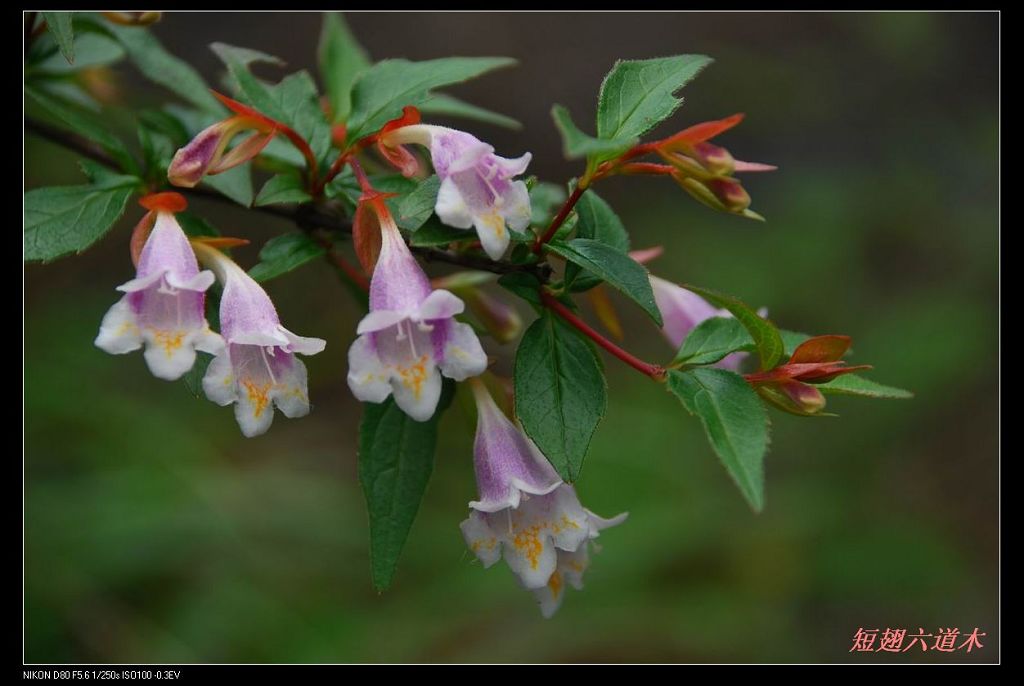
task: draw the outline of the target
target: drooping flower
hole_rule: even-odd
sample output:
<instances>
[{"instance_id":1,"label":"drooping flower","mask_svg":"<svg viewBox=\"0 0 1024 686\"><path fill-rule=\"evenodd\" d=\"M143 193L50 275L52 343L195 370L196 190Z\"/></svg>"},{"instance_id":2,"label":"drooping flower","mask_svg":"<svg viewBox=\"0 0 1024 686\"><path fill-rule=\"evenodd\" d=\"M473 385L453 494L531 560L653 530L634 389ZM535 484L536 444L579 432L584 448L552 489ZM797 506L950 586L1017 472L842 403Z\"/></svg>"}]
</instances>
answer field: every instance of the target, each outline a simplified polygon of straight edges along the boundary
<instances>
[{"instance_id":1,"label":"drooping flower","mask_svg":"<svg viewBox=\"0 0 1024 686\"><path fill-rule=\"evenodd\" d=\"M267 432L272 422L274 405L289 419L304 416L310 411L306 367L294 354L313 355L325 349L325 340L298 336L282 326L275 308L265 290L239 266L221 251L197 241L194 245L199 258L214 271L223 285L220 307L220 326L225 345L222 351L212 360L203 380L203 389L208 399L222 406L235 403L235 416L243 435L251 437Z\"/></svg>"},{"instance_id":2,"label":"drooping flower","mask_svg":"<svg viewBox=\"0 0 1024 686\"><path fill-rule=\"evenodd\" d=\"M458 382L479 374L487 367L487 358L473 329L453 318L464 310L464 302L448 290L433 290L427 277L407 247L382 198L378 195L367 199L366 210L375 213L379 221L380 247L370 284L369 301L370 311L357 326L358 337L349 350L348 383L354 395L361 401L380 403L393 395L397 404L407 415L418 421L426 421L434 414L441 392L441 374Z\"/></svg>"},{"instance_id":3,"label":"drooping flower","mask_svg":"<svg viewBox=\"0 0 1024 686\"><path fill-rule=\"evenodd\" d=\"M208 270L200 271L196 258L185 234L173 214L186 208L184 198L174 192L144 197L141 203L150 211L139 224L133 237L133 256L137 265L136 277L117 288L126 294L105 314L95 344L110 354L124 354L145 346L144 358L153 376L168 380L178 379L193 367L197 350L215 354L223 348L221 337L210 330L205 318L205 292L214 281L214 274Z\"/></svg>"},{"instance_id":4,"label":"drooping flower","mask_svg":"<svg viewBox=\"0 0 1024 686\"><path fill-rule=\"evenodd\" d=\"M433 168L442 182L434 209L443 224L462 229L475 228L484 251L493 259L500 259L509 245L510 237L506 226L518 232L528 228L531 215L530 200L526 184L512 179L524 173L532 157L529 152L514 160L494 155L494 148L468 133L440 126L413 123L383 130L378 142L380 150L407 175L416 172L415 159L400 146L407 144L416 144L429 148ZM408 112L402 121L419 121Z\"/></svg>"},{"instance_id":5,"label":"drooping flower","mask_svg":"<svg viewBox=\"0 0 1024 686\"><path fill-rule=\"evenodd\" d=\"M604 529L621 523L627 516L625 512L611 519L603 519L581 505L573 487L562 480L528 437L503 414L481 383L473 383L473 389L478 411L478 423L474 446L474 465L480 499L469 503L471 514L460 526L467 545L487 569L503 558L524 588L533 591L545 617L549 617L560 607L566 582L578 589L582 587L582 575L589 563L588 544Z\"/></svg>"},{"instance_id":6,"label":"drooping flower","mask_svg":"<svg viewBox=\"0 0 1024 686\"><path fill-rule=\"evenodd\" d=\"M219 174L248 161L260 153L281 128L276 122L237 102L219 94L213 93L236 113L232 116L212 125L199 133L186 145L176 152L168 169L168 179L175 186L191 188L195 186L207 175ZM228 146L235 137L246 132L252 132L247 138L229 150Z\"/></svg>"}]
</instances>

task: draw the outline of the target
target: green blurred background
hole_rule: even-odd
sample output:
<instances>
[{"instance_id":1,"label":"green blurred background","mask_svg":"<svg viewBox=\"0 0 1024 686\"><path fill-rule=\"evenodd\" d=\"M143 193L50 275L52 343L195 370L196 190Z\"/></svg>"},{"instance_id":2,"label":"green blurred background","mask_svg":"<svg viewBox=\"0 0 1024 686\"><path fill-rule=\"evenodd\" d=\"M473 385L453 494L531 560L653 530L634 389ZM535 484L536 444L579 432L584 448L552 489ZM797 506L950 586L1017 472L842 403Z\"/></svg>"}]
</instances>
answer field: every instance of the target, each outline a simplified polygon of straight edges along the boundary
<instances>
[{"instance_id":1,"label":"green blurred background","mask_svg":"<svg viewBox=\"0 0 1024 686\"><path fill-rule=\"evenodd\" d=\"M521 64L451 92L525 122L519 133L460 122L507 156L533 151L532 172L556 182L579 172L565 160L547 112L554 101L568 106L580 123L590 120L601 78L615 60L699 51L717 59L684 93L687 103L657 134L744 110L748 120L719 140L741 159L778 163L780 171L747 180L764 225L710 212L661 179L603 181L599 192L618 209L637 247L664 244L667 253L650 267L659 276L711 286L770 308L774 320L792 330L853 335L856 361L875 364L872 379L915 390L914 401L829 400L841 418L810 420L774 414L765 513L753 515L705 442L700 426L662 389L608 358L610 403L577 488L586 506L606 516L628 509L629 522L605 533L582 592L570 591L559 614L546 622L503 564L485 572L465 549L458 527L475 493L471 465L472 422L457 403L445 417L432 480L391 590L379 596L369 582L367 518L355 470L359 407L345 386L346 354L360 312L327 264L315 263L269 284L286 327L328 340L327 351L307 360L314 412L300 421L277 417L269 434L247 441L238 432L232 413L147 374L141 355L110 357L92 345L101 318L133 271L125 248L135 209L104 240L80 257L25 267L25 658L29 661L135 662L790 661L992 661L998 658L997 268L998 14L679 14L351 14L348 22L374 58L492 54L516 56ZM294 69L314 68L317 14L173 14L152 28L165 44L218 84L220 69L207 44L217 40L278 54ZM951 653L848 653L857 628L949 628L987 631L982 651ZM192 203L226 233L255 239L237 258L252 265L258 245L288 226L229 206ZM71 156L29 135L25 143L26 187L81 181ZM665 359L672 353L644 316L618 300L628 335L625 346L648 358ZM169 98L123 64L116 68L122 104L156 104ZM509 346L497 369L508 370Z\"/></svg>"}]
</instances>

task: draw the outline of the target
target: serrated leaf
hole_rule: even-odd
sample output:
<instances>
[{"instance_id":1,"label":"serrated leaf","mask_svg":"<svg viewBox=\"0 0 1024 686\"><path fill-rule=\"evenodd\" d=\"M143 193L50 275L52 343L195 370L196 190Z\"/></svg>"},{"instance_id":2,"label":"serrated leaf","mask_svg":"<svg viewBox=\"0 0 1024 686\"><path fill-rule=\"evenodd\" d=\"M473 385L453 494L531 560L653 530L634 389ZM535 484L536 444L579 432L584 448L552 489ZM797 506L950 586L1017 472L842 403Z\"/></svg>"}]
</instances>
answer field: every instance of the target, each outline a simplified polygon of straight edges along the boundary
<instances>
[{"instance_id":1,"label":"serrated leaf","mask_svg":"<svg viewBox=\"0 0 1024 686\"><path fill-rule=\"evenodd\" d=\"M368 55L351 32L344 18L340 13L325 12L317 53L320 74L326 89L334 122L344 122L351 111L351 92L357 76L371 66Z\"/></svg>"},{"instance_id":2,"label":"serrated leaf","mask_svg":"<svg viewBox=\"0 0 1024 686\"><path fill-rule=\"evenodd\" d=\"M310 201L312 198L306 189L301 178L293 174L279 174L270 178L261 189L254 201L254 206L261 206L282 203L301 203Z\"/></svg>"},{"instance_id":3,"label":"serrated leaf","mask_svg":"<svg viewBox=\"0 0 1024 686\"><path fill-rule=\"evenodd\" d=\"M729 310L748 331L755 345L761 361L761 368L766 370L774 367L784 353L785 345L778 329L768 320L758 315L756 311L735 297L704 288L683 283L683 287L703 297L713 305Z\"/></svg>"},{"instance_id":4,"label":"serrated leaf","mask_svg":"<svg viewBox=\"0 0 1024 686\"><path fill-rule=\"evenodd\" d=\"M48 261L73 252L82 252L104 235L121 215L139 180L130 176L120 176L108 180L102 185L89 185L41 188L26 192L24 196L24 261Z\"/></svg>"},{"instance_id":5,"label":"serrated leaf","mask_svg":"<svg viewBox=\"0 0 1024 686\"><path fill-rule=\"evenodd\" d=\"M447 94L435 93L427 100L422 103L419 108L423 114L452 117L492 124L497 126L514 130L522 129L522 124L518 121L505 115L466 102Z\"/></svg>"},{"instance_id":6,"label":"serrated leaf","mask_svg":"<svg viewBox=\"0 0 1024 686\"><path fill-rule=\"evenodd\" d=\"M850 395L874 398L901 399L909 399L914 397L913 393L906 390L877 383L871 380L852 374L844 374L822 384L815 384L813 387L826 394L843 395Z\"/></svg>"},{"instance_id":7,"label":"serrated leaf","mask_svg":"<svg viewBox=\"0 0 1024 686\"><path fill-rule=\"evenodd\" d=\"M597 116L597 133L599 138L610 139L641 136L672 114L683 101L673 95L713 60L702 55L682 55L676 56L633 61L618 61L605 78L600 89Z\"/></svg>"},{"instance_id":8,"label":"serrated leaf","mask_svg":"<svg viewBox=\"0 0 1024 686\"><path fill-rule=\"evenodd\" d=\"M613 248L626 255L630 248L629 236L621 220L611 207L591 190L581 195L576 205L576 213L577 217L576 232L577 237L597 240ZM578 292L587 290L599 284L601 280L598 276L582 272L580 267L573 262L566 265L565 284L571 291Z\"/></svg>"},{"instance_id":9,"label":"serrated leaf","mask_svg":"<svg viewBox=\"0 0 1024 686\"><path fill-rule=\"evenodd\" d=\"M758 512L764 507L764 458L768 444L768 419L764 408L756 393L739 374L717 368L697 368L684 372L673 370L668 372L667 387L682 403L688 412L700 418L711 445L753 509Z\"/></svg>"},{"instance_id":10,"label":"serrated leaf","mask_svg":"<svg viewBox=\"0 0 1024 686\"><path fill-rule=\"evenodd\" d=\"M571 482L578 478L593 434L606 411L607 391L601 364L590 344L550 312L546 311L525 331L516 354L514 366L515 410L524 430L565 480Z\"/></svg>"},{"instance_id":11,"label":"serrated leaf","mask_svg":"<svg viewBox=\"0 0 1024 686\"><path fill-rule=\"evenodd\" d=\"M572 120L570 113L564 106L554 105L550 111L556 127L562 135L563 151L566 158L571 159L586 157L590 160L599 161L615 157L636 144L638 140L636 136L627 136L611 138L599 138L588 135L579 129Z\"/></svg>"},{"instance_id":12,"label":"serrated leaf","mask_svg":"<svg viewBox=\"0 0 1024 686\"><path fill-rule=\"evenodd\" d=\"M516 62L509 58L493 57L451 57L418 62L412 62L402 59L384 60L365 71L358 77L352 92L352 111L348 121L348 140L352 141L378 130L387 122L401 115L403 106L419 106L427 100L432 89L465 81L502 67L510 66Z\"/></svg>"},{"instance_id":13,"label":"serrated leaf","mask_svg":"<svg viewBox=\"0 0 1024 686\"><path fill-rule=\"evenodd\" d=\"M627 255L600 241L586 238L577 238L567 243L551 243L544 246L549 250L582 267L621 292L639 305L659 327L663 325L662 317L655 301L647 270Z\"/></svg>"},{"instance_id":14,"label":"serrated leaf","mask_svg":"<svg viewBox=\"0 0 1024 686\"><path fill-rule=\"evenodd\" d=\"M41 13L47 24L47 28L57 44L61 53L69 64L73 63L75 59L74 36L72 22L74 12L41 12Z\"/></svg>"},{"instance_id":15,"label":"serrated leaf","mask_svg":"<svg viewBox=\"0 0 1024 686\"><path fill-rule=\"evenodd\" d=\"M701 322L689 332L672 363L686 365L705 365L714 364L734 352L754 347L750 335L744 326L734 318L720 317L712 317Z\"/></svg>"},{"instance_id":16,"label":"serrated leaf","mask_svg":"<svg viewBox=\"0 0 1024 686\"><path fill-rule=\"evenodd\" d=\"M207 84L195 69L186 62L168 52L150 30L137 27L121 26L108 22L96 24L120 42L130 59L144 76L155 83L166 88L180 97L209 114L222 116L225 111L224 107L211 94Z\"/></svg>"},{"instance_id":17,"label":"serrated leaf","mask_svg":"<svg viewBox=\"0 0 1024 686\"><path fill-rule=\"evenodd\" d=\"M324 255L325 249L303 233L294 232L275 237L266 243L259 253L260 261L249 270L249 275L259 282L264 282L293 270L308 262Z\"/></svg>"},{"instance_id":18,"label":"serrated leaf","mask_svg":"<svg viewBox=\"0 0 1024 686\"><path fill-rule=\"evenodd\" d=\"M202 180L202 185L212 188L242 206L251 207L253 200L253 192L250 165L245 164L215 175L205 175Z\"/></svg>"},{"instance_id":19,"label":"serrated leaf","mask_svg":"<svg viewBox=\"0 0 1024 686\"><path fill-rule=\"evenodd\" d=\"M411 420L389 397L383 404L366 403L360 428L359 449L359 477L367 503L370 526L371 574L376 591L388 589L393 578L402 549L407 539L432 472L439 420L445 408L450 404L455 385L447 380L434 417L424 423Z\"/></svg>"},{"instance_id":20,"label":"serrated leaf","mask_svg":"<svg viewBox=\"0 0 1024 686\"><path fill-rule=\"evenodd\" d=\"M400 199L396 216L396 222L399 227L409 231L417 231L433 214L441 182L439 177L435 174L420 182L415 189Z\"/></svg>"},{"instance_id":21,"label":"serrated leaf","mask_svg":"<svg viewBox=\"0 0 1024 686\"><path fill-rule=\"evenodd\" d=\"M124 170L130 173L138 173L138 165L123 142L110 132L109 122L105 121L98 115L73 104L60 99L41 89L31 85L25 85L25 93L40 105L45 111L59 122L63 128L73 133L84 137L96 143L112 156Z\"/></svg>"}]
</instances>

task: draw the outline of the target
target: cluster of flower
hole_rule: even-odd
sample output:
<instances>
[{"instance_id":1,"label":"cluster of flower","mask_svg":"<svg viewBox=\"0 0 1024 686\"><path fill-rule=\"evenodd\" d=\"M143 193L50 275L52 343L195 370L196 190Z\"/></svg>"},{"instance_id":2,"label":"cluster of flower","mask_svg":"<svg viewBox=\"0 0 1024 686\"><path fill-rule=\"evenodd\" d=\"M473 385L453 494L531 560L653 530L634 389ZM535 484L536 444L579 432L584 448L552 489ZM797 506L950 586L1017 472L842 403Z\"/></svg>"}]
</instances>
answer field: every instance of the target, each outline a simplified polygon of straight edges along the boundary
<instances>
[{"instance_id":1,"label":"cluster of flower","mask_svg":"<svg viewBox=\"0 0 1024 686\"><path fill-rule=\"evenodd\" d=\"M270 429L274 405L288 418L309 413L306 368L295 354L312 355L324 350L325 340L298 336L282 326L272 301L262 287L212 241L189 240L174 216L184 208L184 199L174 192L144 197L143 206L150 210L132 238L137 277L118 287L125 295L105 315L95 344L109 353L122 354L145 347L145 359L152 373L162 379L179 379L194 366L197 350L215 355L201 384L208 398L219 405L235 404L235 416L243 434L254 437ZM564 482L523 431L500 410L480 380L472 380L478 413L474 463L480 500L470 502L471 513L461 526L467 544L486 568L503 557L525 588L535 592L543 614L549 617L560 605L566 582L579 589L589 558L589 544L603 529L623 522L625 514L606 520L583 508L572 485ZM378 193L359 208L375 214L381 237L369 289L369 313L360 321L349 354L348 385L360 401L379 403L390 397L412 420L427 421L435 414L444 376L459 382L482 374L489 361L472 327L455 319L465 309L464 301L446 289L433 289ZM493 259L500 259L510 243L509 228L520 232L529 226L531 211L526 183L514 179L526 170L531 154L512 160L495 155L493 147L464 132L418 122L383 130L377 140L379 151L406 174L416 173L416 159L401 146L415 144L426 147L441 184L434 211L444 224L465 230L474 227L484 251ZM176 154L167 175L174 185L192 187L208 174L219 173L253 158L276 133L273 121L240 114L206 129ZM727 315L693 293L660 278L650 278L669 342L677 348L692 328L708 317ZM709 173L699 166L704 148L690 150L678 144L670 155L679 169L695 165L702 183L710 184ZM213 332L205 319L205 294L217 279L223 287L219 311L220 333ZM253 134L229 150L230 139L249 130ZM735 356L721 364L735 367Z\"/></svg>"}]
</instances>

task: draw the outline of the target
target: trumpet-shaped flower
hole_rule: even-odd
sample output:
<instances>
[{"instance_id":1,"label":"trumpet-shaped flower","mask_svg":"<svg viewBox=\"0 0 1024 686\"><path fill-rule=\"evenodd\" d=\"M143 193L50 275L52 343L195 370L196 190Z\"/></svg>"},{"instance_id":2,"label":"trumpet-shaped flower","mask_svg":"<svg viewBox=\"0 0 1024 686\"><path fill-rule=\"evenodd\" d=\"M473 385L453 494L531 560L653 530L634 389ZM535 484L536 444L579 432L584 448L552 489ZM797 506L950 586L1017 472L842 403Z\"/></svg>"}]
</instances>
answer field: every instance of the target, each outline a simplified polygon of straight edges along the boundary
<instances>
[{"instance_id":1,"label":"trumpet-shaped flower","mask_svg":"<svg viewBox=\"0 0 1024 686\"><path fill-rule=\"evenodd\" d=\"M453 318L464 310L464 302L448 290L433 290L427 277L409 250L382 199L378 197L371 201L371 209L378 215L381 243L370 285L369 300L370 312L357 324L358 337L349 350L348 383L354 395L361 401L380 403L392 395L400 408L414 420L425 421L433 416L441 393L441 374L458 382L479 374L487 367L487 358L473 329Z\"/></svg>"},{"instance_id":2,"label":"trumpet-shaped flower","mask_svg":"<svg viewBox=\"0 0 1024 686\"><path fill-rule=\"evenodd\" d=\"M407 175L415 170L415 161L400 147L404 144L417 144L429 148L432 163L441 183L434 211L444 224L461 229L475 228L484 251L493 259L500 259L509 245L510 237L506 226L518 232L528 228L531 216L530 199L525 182L512 179L524 173L531 159L529 152L514 160L494 155L494 148L468 133L436 125L410 124L383 131L379 141L379 148Z\"/></svg>"},{"instance_id":3,"label":"trumpet-shaped flower","mask_svg":"<svg viewBox=\"0 0 1024 686\"><path fill-rule=\"evenodd\" d=\"M221 337L210 330L205 318L205 292L214 281L213 272L201 271L189 242L170 209L152 210L140 223L141 235L152 225L138 256L136 277L117 288L126 294L105 314L95 344L110 354L123 354L136 350L145 345L144 357L151 372L158 378L172 380L180 377L193 367L197 350L214 354L223 348Z\"/></svg>"},{"instance_id":4,"label":"trumpet-shaped flower","mask_svg":"<svg viewBox=\"0 0 1024 686\"><path fill-rule=\"evenodd\" d=\"M288 418L302 417L310 412L306 367L294 354L313 355L325 349L325 340L298 336L282 326L273 303L262 287L240 267L220 251L197 241L195 247L199 257L215 271L223 286L220 308L221 333L225 343L223 350L212 360L203 380L203 389L208 399L222 406L235 403L235 416L243 434L249 438L267 432L272 422L274 405Z\"/></svg>"},{"instance_id":5,"label":"trumpet-shaped flower","mask_svg":"<svg viewBox=\"0 0 1024 686\"><path fill-rule=\"evenodd\" d=\"M624 513L612 519L602 519L582 506L572 486L563 482L529 438L504 415L481 384L475 383L473 388L478 410L478 422L474 448L474 464L480 500L470 502L471 514L460 526L466 543L487 569L503 558L525 588L534 591L545 617L551 616L561 604L566 582L579 589L582 585L582 575L589 562L588 544L604 529L621 523L628 516Z\"/></svg>"}]
</instances>

